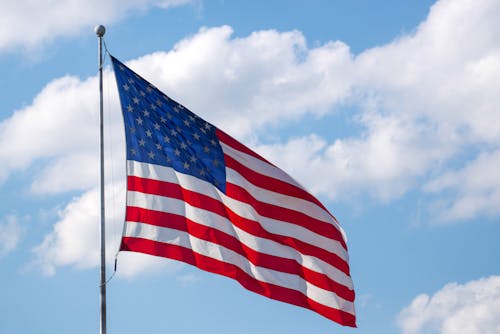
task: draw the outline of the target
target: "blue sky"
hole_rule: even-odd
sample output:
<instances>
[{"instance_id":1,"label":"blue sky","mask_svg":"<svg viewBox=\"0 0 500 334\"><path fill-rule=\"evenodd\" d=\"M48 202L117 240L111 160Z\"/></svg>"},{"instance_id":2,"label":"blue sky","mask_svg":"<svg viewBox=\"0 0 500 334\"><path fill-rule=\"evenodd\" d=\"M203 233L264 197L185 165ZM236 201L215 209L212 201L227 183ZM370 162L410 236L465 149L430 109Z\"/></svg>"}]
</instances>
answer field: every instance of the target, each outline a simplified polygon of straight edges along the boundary
<instances>
[{"instance_id":1,"label":"blue sky","mask_svg":"<svg viewBox=\"0 0 500 334\"><path fill-rule=\"evenodd\" d=\"M0 296L0 333L98 332L99 328L98 216L99 208L97 41L92 27L102 23L108 28L105 37L110 52L175 99L228 132L286 170L320 198L338 218L347 233L352 274L357 295L358 329L343 328L312 312L252 294L233 281L178 263L135 254L119 253L117 273L108 286L108 333L195 333L500 333L500 172L500 93L500 4L496 0L384 1L219 1L185 0L69 1L33 2L20 0L0 3L0 67L2 71L0 109ZM109 274L120 236L124 205L124 154L123 131L115 84L107 58L104 87Z\"/></svg>"}]
</instances>

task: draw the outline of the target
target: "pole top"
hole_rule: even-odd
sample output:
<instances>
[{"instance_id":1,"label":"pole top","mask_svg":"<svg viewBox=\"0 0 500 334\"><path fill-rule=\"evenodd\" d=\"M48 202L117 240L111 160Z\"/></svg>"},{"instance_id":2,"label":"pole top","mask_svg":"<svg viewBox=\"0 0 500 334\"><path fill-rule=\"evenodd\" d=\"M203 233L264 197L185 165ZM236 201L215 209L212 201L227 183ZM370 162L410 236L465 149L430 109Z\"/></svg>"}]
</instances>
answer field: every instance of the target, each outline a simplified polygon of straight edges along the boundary
<instances>
[{"instance_id":1,"label":"pole top","mask_svg":"<svg viewBox=\"0 0 500 334\"><path fill-rule=\"evenodd\" d=\"M103 25L99 25L95 27L94 30L96 34L99 38L103 37L106 31L105 27Z\"/></svg>"}]
</instances>

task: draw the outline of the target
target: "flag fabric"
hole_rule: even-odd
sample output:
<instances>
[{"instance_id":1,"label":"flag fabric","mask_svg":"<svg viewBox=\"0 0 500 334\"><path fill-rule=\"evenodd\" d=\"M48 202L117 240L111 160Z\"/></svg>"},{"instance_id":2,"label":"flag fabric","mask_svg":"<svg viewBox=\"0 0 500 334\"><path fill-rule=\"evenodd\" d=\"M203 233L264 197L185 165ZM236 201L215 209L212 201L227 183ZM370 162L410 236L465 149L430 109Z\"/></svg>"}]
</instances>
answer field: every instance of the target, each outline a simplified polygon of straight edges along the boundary
<instances>
[{"instance_id":1,"label":"flag fabric","mask_svg":"<svg viewBox=\"0 0 500 334\"><path fill-rule=\"evenodd\" d=\"M126 136L127 160L127 199L125 223L120 250L139 252L182 261L206 271L226 276L236 280L246 289L273 299L310 309L342 325L355 327L354 290L349 268L347 248L344 233L334 216L313 196L287 174L213 125L207 122L167 96L116 59L111 57L121 102Z\"/></svg>"}]
</instances>

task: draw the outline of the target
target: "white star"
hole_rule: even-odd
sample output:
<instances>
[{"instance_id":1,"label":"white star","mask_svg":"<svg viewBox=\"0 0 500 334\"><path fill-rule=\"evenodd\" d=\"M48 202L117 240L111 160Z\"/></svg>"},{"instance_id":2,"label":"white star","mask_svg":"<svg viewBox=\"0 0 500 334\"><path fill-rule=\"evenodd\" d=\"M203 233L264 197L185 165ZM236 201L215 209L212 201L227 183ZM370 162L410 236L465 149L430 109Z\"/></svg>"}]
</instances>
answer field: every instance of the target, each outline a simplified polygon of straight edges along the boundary
<instances>
[{"instance_id":1,"label":"white star","mask_svg":"<svg viewBox=\"0 0 500 334\"><path fill-rule=\"evenodd\" d=\"M129 104L127 107L127 111L129 112L133 112L133 107Z\"/></svg>"},{"instance_id":2,"label":"white star","mask_svg":"<svg viewBox=\"0 0 500 334\"><path fill-rule=\"evenodd\" d=\"M133 101L135 104L139 104L140 100L136 97L135 98L134 96Z\"/></svg>"},{"instance_id":3,"label":"white star","mask_svg":"<svg viewBox=\"0 0 500 334\"><path fill-rule=\"evenodd\" d=\"M139 125L142 125L143 123L143 122L142 118L138 117L137 119L136 117L136 120Z\"/></svg>"},{"instance_id":4,"label":"white star","mask_svg":"<svg viewBox=\"0 0 500 334\"><path fill-rule=\"evenodd\" d=\"M145 110L143 110L143 113L145 117L149 117L150 113L149 111Z\"/></svg>"},{"instance_id":5,"label":"white star","mask_svg":"<svg viewBox=\"0 0 500 334\"><path fill-rule=\"evenodd\" d=\"M157 123L155 123L154 126L155 130L157 130L157 131L161 128L159 124Z\"/></svg>"},{"instance_id":6,"label":"white star","mask_svg":"<svg viewBox=\"0 0 500 334\"><path fill-rule=\"evenodd\" d=\"M164 136L164 142L169 143L170 143L170 138L168 136Z\"/></svg>"},{"instance_id":7,"label":"white star","mask_svg":"<svg viewBox=\"0 0 500 334\"><path fill-rule=\"evenodd\" d=\"M197 160L196 156L191 156L190 161L193 163L195 163Z\"/></svg>"},{"instance_id":8,"label":"white star","mask_svg":"<svg viewBox=\"0 0 500 334\"><path fill-rule=\"evenodd\" d=\"M145 146L146 141L145 140L141 138L139 141L139 145L141 146Z\"/></svg>"},{"instance_id":9,"label":"white star","mask_svg":"<svg viewBox=\"0 0 500 334\"><path fill-rule=\"evenodd\" d=\"M188 146L187 146L183 141L180 145L181 148L185 150Z\"/></svg>"},{"instance_id":10,"label":"white star","mask_svg":"<svg viewBox=\"0 0 500 334\"><path fill-rule=\"evenodd\" d=\"M171 135L176 136L177 134L177 132L173 129L171 129L170 133L171 131Z\"/></svg>"},{"instance_id":11,"label":"white star","mask_svg":"<svg viewBox=\"0 0 500 334\"><path fill-rule=\"evenodd\" d=\"M188 120L187 119L182 122L188 127L190 126L190 124Z\"/></svg>"},{"instance_id":12,"label":"white star","mask_svg":"<svg viewBox=\"0 0 500 334\"><path fill-rule=\"evenodd\" d=\"M146 131L146 135L151 138L152 137L152 133L149 129Z\"/></svg>"},{"instance_id":13,"label":"white star","mask_svg":"<svg viewBox=\"0 0 500 334\"><path fill-rule=\"evenodd\" d=\"M216 146L217 144L217 142L213 139L210 141L213 146Z\"/></svg>"},{"instance_id":14,"label":"white star","mask_svg":"<svg viewBox=\"0 0 500 334\"><path fill-rule=\"evenodd\" d=\"M161 115L160 120L162 123L166 123L168 121L162 116Z\"/></svg>"},{"instance_id":15,"label":"white star","mask_svg":"<svg viewBox=\"0 0 500 334\"><path fill-rule=\"evenodd\" d=\"M162 148L161 144L157 143L156 146L157 149L159 150L163 149Z\"/></svg>"},{"instance_id":16,"label":"white star","mask_svg":"<svg viewBox=\"0 0 500 334\"><path fill-rule=\"evenodd\" d=\"M211 152L210 151L209 147L207 146L204 147L204 152L207 153Z\"/></svg>"},{"instance_id":17,"label":"white star","mask_svg":"<svg viewBox=\"0 0 500 334\"><path fill-rule=\"evenodd\" d=\"M129 84L124 84L123 87L124 90L127 91L131 88L127 85Z\"/></svg>"},{"instance_id":18,"label":"white star","mask_svg":"<svg viewBox=\"0 0 500 334\"><path fill-rule=\"evenodd\" d=\"M149 156L151 160L153 160L155 156L155 152L154 154L151 150L148 154L148 156Z\"/></svg>"},{"instance_id":19,"label":"white star","mask_svg":"<svg viewBox=\"0 0 500 334\"><path fill-rule=\"evenodd\" d=\"M193 137L196 138L194 139L198 141L200 139L200 135L199 137L198 133L194 133Z\"/></svg>"},{"instance_id":20,"label":"white star","mask_svg":"<svg viewBox=\"0 0 500 334\"><path fill-rule=\"evenodd\" d=\"M190 166L186 161L183 166L185 170L186 168L186 170L189 169Z\"/></svg>"},{"instance_id":21,"label":"white star","mask_svg":"<svg viewBox=\"0 0 500 334\"><path fill-rule=\"evenodd\" d=\"M180 151L176 148L174 151L174 153L176 156L180 156Z\"/></svg>"},{"instance_id":22,"label":"white star","mask_svg":"<svg viewBox=\"0 0 500 334\"><path fill-rule=\"evenodd\" d=\"M156 110L157 106L155 104L151 103L150 106L150 107L153 111Z\"/></svg>"}]
</instances>

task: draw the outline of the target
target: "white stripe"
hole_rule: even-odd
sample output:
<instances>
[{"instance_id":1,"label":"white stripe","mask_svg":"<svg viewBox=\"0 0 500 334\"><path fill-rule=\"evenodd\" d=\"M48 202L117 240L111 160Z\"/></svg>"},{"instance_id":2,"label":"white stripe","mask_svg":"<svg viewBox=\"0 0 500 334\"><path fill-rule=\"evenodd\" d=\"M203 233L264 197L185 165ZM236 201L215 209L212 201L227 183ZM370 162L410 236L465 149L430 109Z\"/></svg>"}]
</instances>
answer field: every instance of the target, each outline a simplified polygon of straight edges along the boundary
<instances>
[{"instance_id":1,"label":"white stripe","mask_svg":"<svg viewBox=\"0 0 500 334\"><path fill-rule=\"evenodd\" d=\"M223 152L242 164L243 165L259 173L282 181L293 185L302 189L304 189L301 185L282 170L273 165L242 152L231 147L220 141Z\"/></svg>"},{"instance_id":2,"label":"white stripe","mask_svg":"<svg viewBox=\"0 0 500 334\"><path fill-rule=\"evenodd\" d=\"M227 167L226 170L226 179L228 183L238 185L246 190L255 198L267 203L303 213L315 219L320 220L328 224L333 224L336 229L337 227L336 223L331 215L315 203L299 198L282 194L258 187L249 181L236 171Z\"/></svg>"},{"instance_id":3,"label":"white stripe","mask_svg":"<svg viewBox=\"0 0 500 334\"><path fill-rule=\"evenodd\" d=\"M252 206L245 203L228 197L211 184L207 182L190 175L176 172L173 168L132 161L128 161L128 171L129 175L175 183L179 184L186 189L206 195L221 202L227 207L240 216L257 222L268 232L282 236L295 238L311 245L318 246L338 256L348 263L348 253L338 241L321 235L303 227L290 223L261 216Z\"/></svg>"},{"instance_id":4,"label":"white stripe","mask_svg":"<svg viewBox=\"0 0 500 334\"><path fill-rule=\"evenodd\" d=\"M224 153L228 155L243 165L255 171L260 174L286 182L300 188L306 192L305 188L285 172L279 168L238 150L235 149L225 144L221 141L220 143ZM332 215L312 202L307 201L316 207L317 209L321 211L323 217L327 216L327 218L317 218L321 220L331 222L340 232L346 241L345 233L339 223L334 218ZM251 184L251 179L247 181Z\"/></svg>"},{"instance_id":5,"label":"white stripe","mask_svg":"<svg viewBox=\"0 0 500 334\"><path fill-rule=\"evenodd\" d=\"M127 194L127 205L152 210L171 213L185 217L201 225L216 229L232 236L248 247L258 252L280 257L294 260L300 265L318 273L323 273L338 283L343 285L352 290L353 288L352 279L347 275L333 266L316 257L302 254L294 248L284 245L268 239L255 236L235 226L226 218L209 211L195 207L181 200L137 192L129 191Z\"/></svg>"},{"instance_id":6,"label":"white stripe","mask_svg":"<svg viewBox=\"0 0 500 334\"><path fill-rule=\"evenodd\" d=\"M298 291L305 295L309 298L321 304L335 309L339 309L354 315L354 304L339 297L330 291L322 289L304 280L299 276L286 273L253 265L246 258L235 252L219 245L211 242L199 239L187 233L178 230L131 222L127 222L124 237L137 237L180 246L190 249L197 253L226 263L233 264L251 276L258 280L266 283L273 284Z\"/></svg>"}]
</instances>

